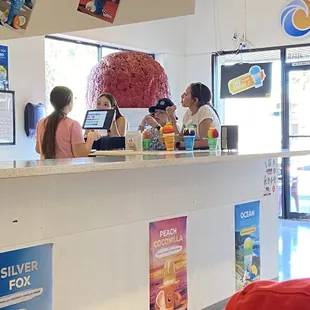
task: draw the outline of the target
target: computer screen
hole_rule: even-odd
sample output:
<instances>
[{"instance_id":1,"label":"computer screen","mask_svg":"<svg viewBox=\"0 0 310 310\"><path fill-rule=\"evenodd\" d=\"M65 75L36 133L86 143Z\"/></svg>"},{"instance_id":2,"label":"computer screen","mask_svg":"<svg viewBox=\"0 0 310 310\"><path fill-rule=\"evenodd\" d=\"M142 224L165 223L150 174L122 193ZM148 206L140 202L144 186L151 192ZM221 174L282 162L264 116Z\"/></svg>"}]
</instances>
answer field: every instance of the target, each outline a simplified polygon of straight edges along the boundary
<instances>
[{"instance_id":1,"label":"computer screen","mask_svg":"<svg viewBox=\"0 0 310 310\"><path fill-rule=\"evenodd\" d=\"M111 128L111 126L114 116L115 111L113 110L88 110L86 114L83 126L84 129L88 129L97 130L103 129L107 130Z\"/></svg>"}]
</instances>

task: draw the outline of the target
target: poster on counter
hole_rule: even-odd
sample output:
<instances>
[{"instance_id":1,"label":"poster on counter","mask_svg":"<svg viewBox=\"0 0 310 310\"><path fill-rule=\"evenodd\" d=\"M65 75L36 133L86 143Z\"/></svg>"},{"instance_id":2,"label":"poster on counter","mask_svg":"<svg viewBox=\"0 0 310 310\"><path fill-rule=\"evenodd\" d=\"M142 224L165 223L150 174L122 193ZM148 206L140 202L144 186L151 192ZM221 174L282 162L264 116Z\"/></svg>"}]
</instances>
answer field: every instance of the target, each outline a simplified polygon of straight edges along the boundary
<instances>
[{"instance_id":1,"label":"poster on counter","mask_svg":"<svg viewBox=\"0 0 310 310\"><path fill-rule=\"evenodd\" d=\"M234 98L269 98L271 93L272 69L272 63L259 63L255 64L251 63L240 63L242 64L228 65L222 65L221 70L220 99Z\"/></svg>"},{"instance_id":2,"label":"poster on counter","mask_svg":"<svg viewBox=\"0 0 310 310\"><path fill-rule=\"evenodd\" d=\"M236 291L238 291L244 288L247 284L260 279L260 201L255 201L236 205L235 209L235 279Z\"/></svg>"},{"instance_id":3,"label":"poster on counter","mask_svg":"<svg viewBox=\"0 0 310 310\"><path fill-rule=\"evenodd\" d=\"M150 249L149 253L150 257L149 273L150 279L150 310L163 310L161 309L172 310L178 309L186 310L188 302L187 291L187 249L186 245L187 233L187 216L149 223L149 245Z\"/></svg>"},{"instance_id":4,"label":"poster on counter","mask_svg":"<svg viewBox=\"0 0 310 310\"><path fill-rule=\"evenodd\" d=\"M78 9L76 9L80 12L105 21L111 23L113 23L120 3L120 0L91 0L93 1L87 0L79 0Z\"/></svg>"},{"instance_id":5,"label":"poster on counter","mask_svg":"<svg viewBox=\"0 0 310 310\"><path fill-rule=\"evenodd\" d=\"M23 34L25 30L26 30L34 8L37 0L9 0L11 1L4 0L0 0L0 24L5 27Z\"/></svg>"},{"instance_id":6,"label":"poster on counter","mask_svg":"<svg viewBox=\"0 0 310 310\"><path fill-rule=\"evenodd\" d=\"M270 158L265 160L265 164L264 183L264 196L269 196L275 194L276 190L277 190L278 178L278 165L277 160L276 158L270 159Z\"/></svg>"},{"instance_id":7,"label":"poster on counter","mask_svg":"<svg viewBox=\"0 0 310 310\"><path fill-rule=\"evenodd\" d=\"M0 309L11 310L52 310L52 244L46 244L44 245L36 246L12 251L8 252L0 253Z\"/></svg>"}]
</instances>

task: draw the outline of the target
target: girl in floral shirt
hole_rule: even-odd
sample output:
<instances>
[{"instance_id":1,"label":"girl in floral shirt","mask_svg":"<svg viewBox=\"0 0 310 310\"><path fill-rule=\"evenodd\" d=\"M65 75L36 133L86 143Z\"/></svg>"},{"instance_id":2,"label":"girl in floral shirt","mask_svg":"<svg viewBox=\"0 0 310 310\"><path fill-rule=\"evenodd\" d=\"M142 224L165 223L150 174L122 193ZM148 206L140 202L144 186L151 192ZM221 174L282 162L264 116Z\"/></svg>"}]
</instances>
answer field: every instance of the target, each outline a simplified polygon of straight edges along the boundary
<instances>
[{"instance_id":1,"label":"girl in floral shirt","mask_svg":"<svg viewBox=\"0 0 310 310\"><path fill-rule=\"evenodd\" d=\"M144 117L139 127L139 130L144 131L148 131L151 137L151 141L148 149L155 150L165 150L165 147L163 143L163 139L161 137L161 129L170 119L166 111L167 108L175 105L171 100L167 98L162 99L158 100L157 104L149 108L150 114Z\"/></svg>"}]
</instances>

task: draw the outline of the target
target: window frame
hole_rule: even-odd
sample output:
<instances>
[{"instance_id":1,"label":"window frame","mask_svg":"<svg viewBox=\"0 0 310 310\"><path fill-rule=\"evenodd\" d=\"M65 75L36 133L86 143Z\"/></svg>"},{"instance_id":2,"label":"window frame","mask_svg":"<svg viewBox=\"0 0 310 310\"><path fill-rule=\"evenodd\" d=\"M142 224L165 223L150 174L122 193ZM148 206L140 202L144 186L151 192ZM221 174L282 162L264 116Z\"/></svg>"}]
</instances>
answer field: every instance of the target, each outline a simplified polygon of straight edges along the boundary
<instances>
[{"instance_id":1,"label":"window frame","mask_svg":"<svg viewBox=\"0 0 310 310\"><path fill-rule=\"evenodd\" d=\"M114 50L122 51L126 51L143 52L138 50L133 49L123 48L117 46L105 45L105 44L89 42L84 40L66 38L64 37L50 35L46 35L44 39L56 40L60 41L73 43L81 45L85 45L97 47L98 62L101 61L102 57L102 48ZM142 52L150 56L154 59L155 59L155 55L156 54L152 53Z\"/></svg>"}]
</instances>

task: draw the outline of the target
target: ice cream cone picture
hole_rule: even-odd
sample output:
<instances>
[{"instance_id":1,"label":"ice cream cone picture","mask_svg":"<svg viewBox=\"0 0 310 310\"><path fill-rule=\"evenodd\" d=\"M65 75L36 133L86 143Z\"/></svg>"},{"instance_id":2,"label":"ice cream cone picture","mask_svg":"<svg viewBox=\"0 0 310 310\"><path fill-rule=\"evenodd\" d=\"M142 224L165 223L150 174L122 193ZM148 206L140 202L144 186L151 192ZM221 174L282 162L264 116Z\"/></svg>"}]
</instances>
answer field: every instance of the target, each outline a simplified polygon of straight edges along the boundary
<instances>
[{"instance_id":1,"label":"ice cream cone picture","mask_svg":"<svg viewBox=\"0 0 310 310\"><path fill-rule=\"evenodd\" d=\"M188 309L187 271L186 250L186 217L178 217L150 223L150 305L149 310L183 310Z\"/></svg>"},{"instance_id":2,"label":"ice cream cone picture","mask_svg":"<svg viewBox=\"0 0 310 310\"><path fill-rule=\"evenodd\" d=\"M252 88L259 88L263 86L263 83L266 77L265 71L261 69L261 67L257 65L255 65L250 68L249 72L245 74L233 79L228 82L228 86L229 92L233 95L240 93Z\"/></svg>"},{"instance_id":3,"label":"ice cream cone picture","mask_svg":"<svg viewBox=\"0 0 310 310\"><path fill-rule=\"evenodd\" d=\"M164 266L164 270L163 285L159 288L161 289L156 298L156 307L160 310L174 310L177 304L180 304L181 299L181 295L177 292L176 291L176 286L179 282L176 278L176 274L175 265L173 261L171 260L166 260Z\"/></svg>"}]
</instances>

